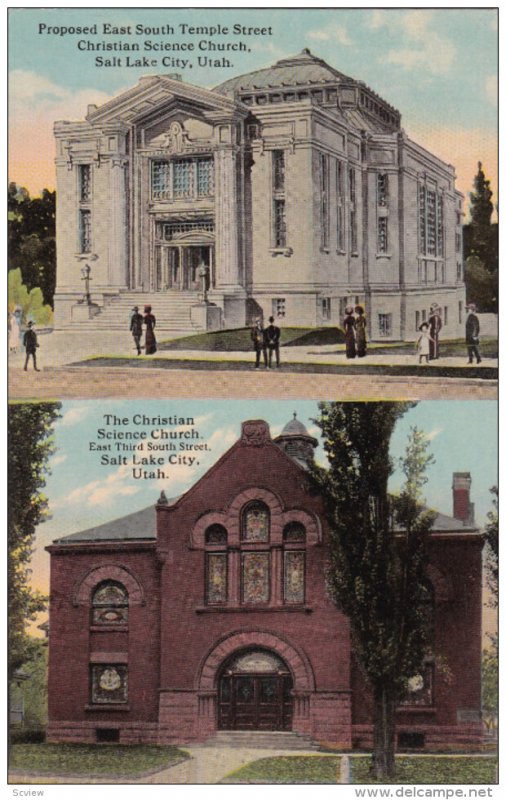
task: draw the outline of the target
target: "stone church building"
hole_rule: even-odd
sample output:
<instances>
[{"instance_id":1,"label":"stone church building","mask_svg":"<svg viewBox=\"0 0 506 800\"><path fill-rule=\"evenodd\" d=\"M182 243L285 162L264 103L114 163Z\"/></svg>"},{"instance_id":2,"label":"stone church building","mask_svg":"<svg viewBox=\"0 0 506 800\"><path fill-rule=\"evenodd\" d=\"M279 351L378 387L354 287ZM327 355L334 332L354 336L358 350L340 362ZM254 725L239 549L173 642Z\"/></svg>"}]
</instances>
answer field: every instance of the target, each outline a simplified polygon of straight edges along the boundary
<instances>
[{"instance_id":1,"label":"stone church building","mask_svg":"<svg viewBox=\"0 0 506 800\"><path fill-rule=\"evenodd\" d=\"M89 106L84 120L55 122L57 189L57 282L55 298L55 326L63 328L73 324L123 328L132 304L151 303L162 329L241 328L258 315L275 316L281 324L305 326L340 325L347 304L364 304L372 339L412 340L433 303L440 305L444 336L461 334L465 301L461 230L463 196L455 189L455 169L410 139L401 126L401 114L360 80L352 79L305 50L270 67L228 80L211 90L187 84L174 74L141 77L137 85L101 106ZM88 274L91 304L84 308Z\"/></svg>"},{"instance_id":2,"label":"stone church building","mask_svg":"<svg viewBox=\"0 0 506 800\"><path fill-rule=\"evenodd\" d=\"M244 421L240 438L184 495L168 501L163 492L157 505L95 528L61 538L48 547L51 557L48 741L59 742L186 743L206 741L220 731L283 731L344 748L372 745L372 702L352 653L348 619L330 602L325 583L329 536L322 498L311 488L307 469L317 443L298 420L292 419L274 440L264 420ZM481 536L473 520L469 473L453 473L454 517L437 514L430 540L430 578L434 618L434 644L421 673L413 677L408 695L398 709L398 745L430 749L475 744L480 741L481 583Z\"/></svg>"}]
</instances>

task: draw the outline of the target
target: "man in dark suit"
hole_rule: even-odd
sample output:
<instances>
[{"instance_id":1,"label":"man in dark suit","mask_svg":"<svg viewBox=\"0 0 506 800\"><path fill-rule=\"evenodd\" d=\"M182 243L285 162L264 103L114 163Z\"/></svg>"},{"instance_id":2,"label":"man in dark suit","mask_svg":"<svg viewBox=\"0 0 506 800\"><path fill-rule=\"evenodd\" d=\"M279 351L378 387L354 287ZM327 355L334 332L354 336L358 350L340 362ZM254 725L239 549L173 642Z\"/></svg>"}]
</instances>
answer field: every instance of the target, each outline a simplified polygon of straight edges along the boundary
<instances>
[{"instance_id":1,"label":"man in dark suit","mask_svg":"<svg viewBox=\"0 0 506 800\"><path fill-rule=\"evenodd\" d=\"M32 356L34 369L36 371L41 371L37 368L36 357L36 350L38 347L37 335L33 329L33 322L29 320L27 329L24 334L23 339L26 355L24 370L26 372L30 355Z\"/></svg>"},{"instance_id":2,"label":"man in dark suit","mask_svg":"<svg viewBox=\"0 0 506 800\"><path fill-rule=\"evenodd\" d=\"M256 355L256 359L255 368L258 369L260 362L260 356L262 353L265 368L267 368L267 354L265 338L265 333L262 322L262 320L259 316L256 320L254 325L251 330L251 338L253 343L253 347Z\"/></svg>"},{"instance_id":3,"label":"man in dark suit","mask_svg":"<svg viewBox=\"0 0 506 800\"><path fill-rule=\"evenodd\" d=\"M470 303L467 307L468 315L466 321L465 331L466 333L466 343L468 351L468 363L473 364L473 355L475 355L477 364L481 363L481 358L478 345L479 345L479 335L480 329L479 320L476 314L476 307L474 303Z\"/></svg>"},{"instance_id":4,"label":"man in dark suit","mask_svg":"<svg viewBox=\"0 0 506 800\"><path fill-rule=\"evenodd\" d=\"M135 306L132 311L130 318L130 330L132 333L137 350L138 355L142 354L141 353L141 348L140 341L142 336L142 332L143 316L139 312L138 306Z\"/></svg>"},{"instance_id":5,"label":"man in dark suit","mask_svg":"<svg viewBox=\"0 0 506 800\"><path fill-rule=\"evenodd\" d=\"M433 303L430 307L430 315L428 320L429 324L429 330L430 340L429 345L430 349L429 354L429 360L434 360L439 358L439 334L442 327L441 310L437 303Z\"/></svg>"},{"instance_id":6,"label":"man in dark suit","mask_svg":"<svg viewBox=\"0 0 506 800\"><path fill-rule=\"evenodd\" d=\"M272 369L272 363L273 353L275 353L276 363L276 367L280 367L280 328L274 325L274 318L272 315L269 319L269 325L265 331L265 341L268 352L268 367Z\"/></svg>"}]
</instances>

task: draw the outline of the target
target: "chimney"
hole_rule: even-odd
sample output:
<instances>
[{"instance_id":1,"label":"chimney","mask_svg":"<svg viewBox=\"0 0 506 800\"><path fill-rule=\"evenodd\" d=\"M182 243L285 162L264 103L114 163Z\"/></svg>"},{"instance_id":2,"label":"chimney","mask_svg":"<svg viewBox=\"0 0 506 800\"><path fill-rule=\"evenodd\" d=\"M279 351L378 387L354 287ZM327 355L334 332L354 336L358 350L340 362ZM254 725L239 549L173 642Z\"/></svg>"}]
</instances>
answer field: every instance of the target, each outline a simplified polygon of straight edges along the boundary
<instances>
[{"instance_id":1,"label":"chimney","mask_svg":"<svg viewBox=\"0 0 506 800\"><path fill-rule=\"evenodd\" d=\"M463 524L474 524L474 504L470 502L471 474L468 472L455 472L453 475L453 481L452 485L453 493L453 514L454 518L461 520Z\"/></svg>"}]
</instances>

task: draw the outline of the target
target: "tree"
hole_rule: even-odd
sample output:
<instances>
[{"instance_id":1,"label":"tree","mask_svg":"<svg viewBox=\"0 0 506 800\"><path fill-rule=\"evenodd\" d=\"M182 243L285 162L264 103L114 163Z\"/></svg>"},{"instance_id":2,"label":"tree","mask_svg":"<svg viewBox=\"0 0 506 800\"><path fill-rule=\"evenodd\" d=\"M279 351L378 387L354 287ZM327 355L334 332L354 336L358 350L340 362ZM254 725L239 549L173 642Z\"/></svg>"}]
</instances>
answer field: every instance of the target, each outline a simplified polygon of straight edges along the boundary
<instances>
[{"instance_id":1,"label":"tree","mask_svg":"<svg viewBox=\"0 0 506 800\"><path fill-rule=\"evenodd\" d=\"M8 411L9 456L8 489L9 504L8 513L8 590L9 638L9 677L34 656L36 645L26 632L26 624L45 608L45 598L30 587L30 564L36 528L47 515L48 500L42 493L48 468L48 458L53 451L52 426L59 414L60 403L23 403L9 406Z\"/></svg>"},{"instance_id":2,"label":"tree","mask_svg":"<svg viewBox=\"0 0 506 800\"><path fill-rule=\"evenodd\" d=\"M492 502L493 506L492 510L487 514L488 522L485 528L486 558L485 567L486 571L487 585L491 592L490 606L494 608L498 608L498 548L499 544L498 539L498 487L492 487L491 492L493 496Z\"/></svg>"},{"instance_id":3,"label":"tree","mask_svg":"<svg viewBox=\"0 0 506 800\"><path fill-rule=\"evenodd\" d=\"M496 728L499 708L498 686L499 680L498 647L498 642L497 637L491 637L491 644L483 651L482 664L482 709L484 721L488 730L492 730Z\"/></svg>"},{"instance_id":4,"label":"tree","mask_svg":"<svg viewBox=\"0 0 506 800\"><path fill-rule=\"evenodd\" d=\"M27 190L10 182L8 190L8 237L9 269L21 269L23 283L27 286L28 291L37 288L41 289L45 303L53 306L56 276L55 208L56 204L56 193L43 189L40 197L31 198Z\"/></svg>"},{"instance_id":5,"label":"tree","mask_svg":"<svg viewBox=\"0 0 506 800\"><path fill-rule=\"evenodd\" d=\"M389 454L390 441L396 422L413 405L409 403L320 403L320 416L316 421L322 432L329 469L314 467L314 478L326 501L331 535L331 554L328 577L329 589L335 603L349 618L354 653L372 692L374 707L374 734L373 771L377 778L384 779L393 775L395 768L395 730L397 705L408 690L409 680L421 672L424 658L431 642L432 607L426 577L427 554L426 543L434 518L433 514L423 511L420 505L425 469L433 458L427 454L427 440L423 433L413 429L402 467L406 480L400 495L395 499L388 496L387 484L394 467Z\"/></svg>"},{"instance_id":6,"label":"tree","mask_svg":"<svg viewBox=\"0 0 506 800\"><path fill-rule=\"evenodd\" d=\"M466 265L466 285L468 302L472 301L478 303L481 310L496 312L498 299L498 225L491 221L494 208L492 201L493 192L490 187L490 182L485 176L481 162L478 162L478 171L474 179L474 189L470 194L470 208L471 222L464 227L464 257ZM482 269L490 276L487 283L483 275L477 281L478 261L479 260Z\"/></svg>"}]
</instances>

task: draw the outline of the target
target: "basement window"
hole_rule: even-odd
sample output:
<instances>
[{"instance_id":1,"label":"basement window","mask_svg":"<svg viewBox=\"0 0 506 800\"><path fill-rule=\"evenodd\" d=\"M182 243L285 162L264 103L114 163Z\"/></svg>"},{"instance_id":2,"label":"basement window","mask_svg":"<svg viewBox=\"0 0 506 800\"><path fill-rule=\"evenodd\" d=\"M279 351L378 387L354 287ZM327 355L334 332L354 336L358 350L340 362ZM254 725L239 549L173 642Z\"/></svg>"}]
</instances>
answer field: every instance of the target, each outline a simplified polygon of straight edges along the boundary
<instances>
[{"instance_id":1,"label":"basement window","mask_svg":"<svg viewBox=\"0 0 506 800\"><path fill-rule=\"evenodd\" d=\"M120 739L120 733L119 729L113 728L97 728L96 731L96 743L119 743Z\"/></svg>"},{"instance_id":2,"label":"basement window","mask_svg":"<svg viewBox=\"0 0 506 800\"><path fill-rule=\"evenodd\" d=\"M412 732L407 731L398 733L398 747L405 749L423 749L425 746L425 734L418 732Z\"/></svg>"}]
</instances>

